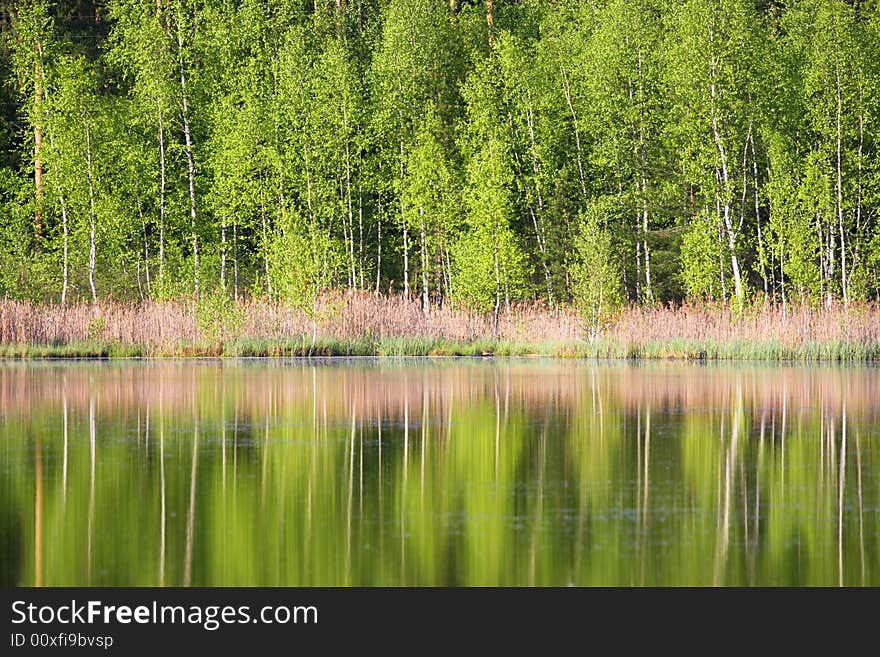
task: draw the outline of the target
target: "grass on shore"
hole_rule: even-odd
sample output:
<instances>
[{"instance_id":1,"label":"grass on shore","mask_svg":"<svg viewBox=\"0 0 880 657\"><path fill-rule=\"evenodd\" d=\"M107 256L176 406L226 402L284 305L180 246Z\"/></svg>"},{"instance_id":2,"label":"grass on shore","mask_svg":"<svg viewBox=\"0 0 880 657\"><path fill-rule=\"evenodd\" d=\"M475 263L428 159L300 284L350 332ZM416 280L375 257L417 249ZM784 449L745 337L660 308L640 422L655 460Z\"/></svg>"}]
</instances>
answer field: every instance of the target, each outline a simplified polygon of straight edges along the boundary
<instances>
[{"instance_id":1,"label":"grass on shore","mask_svg":"<svg viewBox=\"0 0 880 657\"><path fill-rule=\"evenodd\" d=\"M319 337L313 341L310 335L282 339L236 339L223 342L183 341L160 347L91 341L62 344L0 344L0 359L103 359L157 357L263 357L274 358L307 357L524 357L528 356L562 358L713 361L867 362L880 360L880 342L862 343L838 340L786 345L778 340L661 339L629 344L613 339L526 342L487 338L463 341L424 337L347 338Z\"/></svg>"}]
</instances>

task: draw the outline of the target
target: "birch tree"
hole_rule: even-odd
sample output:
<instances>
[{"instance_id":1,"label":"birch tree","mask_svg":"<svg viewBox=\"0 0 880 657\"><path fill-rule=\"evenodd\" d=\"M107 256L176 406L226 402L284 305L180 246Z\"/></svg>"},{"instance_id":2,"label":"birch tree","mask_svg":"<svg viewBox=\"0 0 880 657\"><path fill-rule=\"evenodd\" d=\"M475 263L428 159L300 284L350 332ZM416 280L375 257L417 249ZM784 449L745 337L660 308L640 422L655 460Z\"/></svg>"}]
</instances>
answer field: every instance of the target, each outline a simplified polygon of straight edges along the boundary
<instances>
[{"instance_id":1,"label":"birch tree","mask_svg":"<svg viewBox=\"0 0 880 657\"><path fill-rule=\"evenodd\" d=\"M700 204L713 208L719 224L719 233L725 243L732 276L732 297L740 309L744 305L747 291L747 280L742 261L746 206L741 193L744 168L740 153L747 152L753 104L759 90L756 84L754 60L760 53L760 24L750 4L742 0L723 2L719 0L691 0L680 5L671 16L671 29L666 47L668 54L668 82L674 89L675 107L674 122L679 128L678 141L687 178L700 194Z\"/></svg>"}]
</instances>

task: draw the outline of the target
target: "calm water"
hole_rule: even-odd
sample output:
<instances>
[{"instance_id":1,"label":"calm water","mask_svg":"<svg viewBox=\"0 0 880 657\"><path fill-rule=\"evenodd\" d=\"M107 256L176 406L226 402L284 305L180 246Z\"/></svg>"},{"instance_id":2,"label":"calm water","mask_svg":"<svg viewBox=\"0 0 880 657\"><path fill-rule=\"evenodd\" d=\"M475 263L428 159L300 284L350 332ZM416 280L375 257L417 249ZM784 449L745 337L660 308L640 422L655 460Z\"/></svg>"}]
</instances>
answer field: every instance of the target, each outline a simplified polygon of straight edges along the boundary
<instances>
[{"instance_id":1,"label":"calm water","mask_svg":"<svg viewBox=\"0 0 880 657\"><path fill-rule=\"evenodd\" d=\"M853 368L597 364L545 361L352 361L327 363L242 361L0 365L0 584L20 585L880 585L880 369Z\"/></svg>"}]
</instances>

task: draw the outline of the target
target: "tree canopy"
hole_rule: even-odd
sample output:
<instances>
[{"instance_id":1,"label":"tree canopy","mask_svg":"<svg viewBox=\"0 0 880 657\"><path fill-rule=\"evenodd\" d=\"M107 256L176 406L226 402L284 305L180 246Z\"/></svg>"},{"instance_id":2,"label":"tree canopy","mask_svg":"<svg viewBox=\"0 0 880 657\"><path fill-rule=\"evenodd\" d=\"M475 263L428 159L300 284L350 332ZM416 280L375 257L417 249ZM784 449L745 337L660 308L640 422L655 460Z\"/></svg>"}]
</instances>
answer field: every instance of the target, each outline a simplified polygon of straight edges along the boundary
<instances>
[{"instance_id":1,"label":"tree canopy","mask_svg":"<svg viewBox=\"0 0 880 657\"><path fill-rule=\"evenodd\" d=\"M5 0L0 18L0 294L42 301L157 298L178 295L266 296L311 309L318 294L330 288L403 293L422 300L424 308L451 302L477 312L499 312L517 299L576 304L593 325L619 304L711 299L740 306L757 298L814 303L874 299L880 295L880 12L877 1L861 0L634 0L339 0L335 2L246 0Z\"/></svg>"}]
</instances>

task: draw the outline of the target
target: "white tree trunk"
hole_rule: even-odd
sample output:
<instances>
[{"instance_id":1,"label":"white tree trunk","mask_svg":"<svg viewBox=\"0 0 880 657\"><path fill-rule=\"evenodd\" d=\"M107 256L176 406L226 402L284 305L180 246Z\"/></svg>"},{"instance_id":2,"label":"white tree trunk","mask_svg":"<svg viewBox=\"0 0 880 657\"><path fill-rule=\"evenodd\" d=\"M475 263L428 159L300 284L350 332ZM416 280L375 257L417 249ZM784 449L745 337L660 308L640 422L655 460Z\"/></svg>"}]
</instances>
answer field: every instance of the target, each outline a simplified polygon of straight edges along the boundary
<instances>
[{"instance_id":1,"label":"white tree trunk","mask_svg":"<svg viewBox=\"0 0 880 657\"><path fill-rule=\"evenodd\" d=\"M157 98L158 120L159 159L160 171L159 208L159 278L160 282L164 280L165 264L165 206L166 184L166 161L164 131L164 114L161 101L161 98Z\"/></svg>"},{"instance_id":2,"label":"white tree trunk","mask_svg":"<svg viewBox=\"0 0 880 657\"><path fill-rule=\"evenodd\" d=\"M180 75L182 110L182 117L189 188L191 231L193 254L193 261L194 291L197 297L200 291L200 271L199 248L197 229L197 213L195 179L195 166L193 144L189 120L189 112L183 51L184 47L182 21L178 15L178 56Z\"/></svg>"},{"instance_id":3,"label":"white tree trunk","mask_svg":"<svg viewBox=\"0 0 880 657\"><path fill-rule=\"evenodd\" d=\"M87 172L89 195L89 215L90 239L89 262L89 282L92 295L93 303L97 305L97 297L94 277L96 266L96 253L97 249L96 240L96 226L97 222L94 184L93 165L91 142L91 129L87 112L84 115L86 138Z\"/></svg>"}]
</instances>

